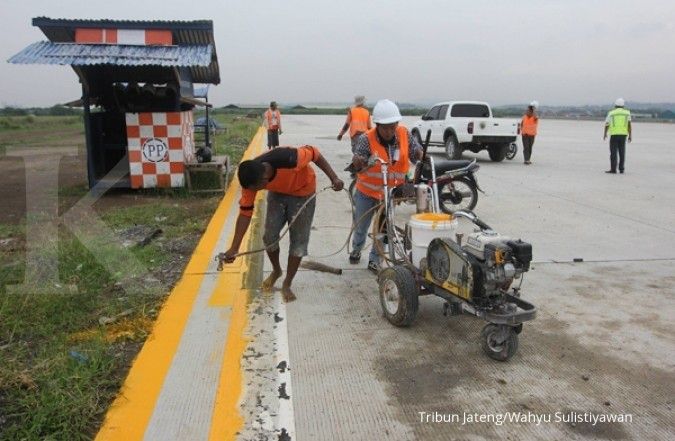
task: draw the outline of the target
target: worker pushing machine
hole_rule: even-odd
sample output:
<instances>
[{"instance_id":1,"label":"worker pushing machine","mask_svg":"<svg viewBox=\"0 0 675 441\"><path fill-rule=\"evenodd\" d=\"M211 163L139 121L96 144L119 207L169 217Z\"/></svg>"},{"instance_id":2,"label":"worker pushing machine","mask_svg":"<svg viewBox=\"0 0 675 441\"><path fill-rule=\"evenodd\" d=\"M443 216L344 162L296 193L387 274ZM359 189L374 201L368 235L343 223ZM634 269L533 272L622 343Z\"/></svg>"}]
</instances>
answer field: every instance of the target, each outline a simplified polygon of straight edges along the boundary
<instances>
[{"instance_id":1,"label":"worker pushing machine","mask_svg":"<svg viewBox=\"0 0 675 441\"><path fill-rule=\"evenodd\" d=\"M348 129L349 131L352 149L352 153L354 153L354 149L359 136L372 128L371 120L369 111L365 106L365 96L360 95L355 97L354 103L355 105L349 109L345 123L337 136L337 140L340 141Z\"/></svg>"},{"instance_id":2,"label":"worker pushing machine","mask_svg":"<svg viewBox=\"0 0 675 441\"><path fill-rule=\"evenodd\" d=\"M270 106L264 114L263 123L267 130L267 147L271 149L279 146L279 136L282 132L281 125L281 115L276 102L272 100Z\"/></svg>"},{"instance_id":3,"label":"worker pushing machine","mask_svg":"<svg viewBox=\"0 0 675 441\"><path fill-rule=\"evenodd\" d=\"M349 259L350 263L355 264L359 263L369 226L373 216L374 208L383 198L383 190L384 186L381 173L381 166L378 162L370 168L364 169L368 162L368 158L375 155L389 163L389 175L388 184L390 189L405 183L405 177L411 165L422 159L423 151L422 147L404 126L399 124L402 119L399 109L392 101L386 99L378 101L373 110L373 121L376 125L358 138L354 152L352 163L356 170L361 170L357 176L356 189L354 197L354 222L358 222L355 228L352 243L353 250L350 254ZM380 260L375 245L370 250L368 269L377 273L380 267Z\"/></svg>"},{"instance_id":4,"label":"worker pushing machine","mask_svg":"<svg viewBox=\"0 0 675 441\"><path fill-rule=\"evenodd\" d=\"M617 155L618 157L618 166L619 172L623 174L625 169L625 161L626 139L630 142L632 141L631 115L629 110L625 108L625 102L623 98L618 98L615 102L615 108L608 113L606 118L604 130L603 140L606 140L609 132L610 138L610 169L605 172L615 174L617 170Z\"/></svg>"},{"instance_id":5,"label":"worker pushing machine","mask_svg":"<svg viewBox=\"0 0 675 441\"><path fill-rule=\"evenodd\" d=\"M312 161L328 176L335 191L341 191L344 185L317 148L312 146L303 146L298 148L288 147L279 147L252 160L243 161L238 167L238 178L242 188L240 203L240 210L230 248L224 253L222 260L227 263L232 263L238 253L243 238L249 226L254 209L254 203L257 191L267 189L267 212L265 222L263 240L269 258L273 268L272 273L263 281L262 290L270 291L282 274L279 257L280 253L278 242L282 228L295 219L290 228L290 243L286 276L282 285L282 295L285 303L296 299L291 286L303 256L307 255L308 244L315 208L316 176L311 165Z\"/></svg>"}]
</instances>

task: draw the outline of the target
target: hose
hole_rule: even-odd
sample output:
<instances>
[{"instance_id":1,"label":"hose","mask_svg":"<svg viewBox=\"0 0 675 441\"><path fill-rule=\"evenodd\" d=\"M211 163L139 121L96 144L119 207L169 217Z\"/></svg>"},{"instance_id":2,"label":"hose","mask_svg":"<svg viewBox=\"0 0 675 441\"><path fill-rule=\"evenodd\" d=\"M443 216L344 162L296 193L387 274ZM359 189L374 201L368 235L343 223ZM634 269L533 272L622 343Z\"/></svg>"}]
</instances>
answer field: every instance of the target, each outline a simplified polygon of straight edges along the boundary
<instances>
[{"instance_id":1,"label":"hose","mask_svg":"<svg viewBox=\"0 0 675 441\"><path fill-rule=\"evenodd\" d=\"M305 201L291 220L281 233L278 239L262 248L241 252L234 255L233 258L264 252L278 245L283 238L289 233L290 229L310 202L316 198L321 193L334 187L328 186L315 193ZM352 216L352 226L345 242L336 252L321 256L310 255L309 257L318 258L324 258L333 256L341 252L349 246L349 242L356 227L370 212L382 206L382 203L379 203L365 212L358 220L354 221L354 203L351 195L347 189L344 188L341 190L346 192L350 201ZM225 263L225 253L219 253L214 260L218 261L217 271L221 271Z\"/></svg>"}]
</instances>

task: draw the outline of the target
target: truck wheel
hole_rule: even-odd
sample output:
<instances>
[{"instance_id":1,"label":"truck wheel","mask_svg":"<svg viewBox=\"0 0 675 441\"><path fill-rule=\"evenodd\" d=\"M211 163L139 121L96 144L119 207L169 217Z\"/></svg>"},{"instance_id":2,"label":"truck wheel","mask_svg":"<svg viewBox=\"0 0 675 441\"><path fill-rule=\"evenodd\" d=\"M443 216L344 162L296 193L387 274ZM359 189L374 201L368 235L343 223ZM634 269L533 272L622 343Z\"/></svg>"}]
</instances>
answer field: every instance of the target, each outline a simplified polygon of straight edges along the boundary
<instances>
[{"instance_id":1,"label":"truck wheel","mask_svg":"<svg viewBox=\"0 0 675 441\"><path fill-rule=\"evenodd\" d=\"M451 160L456 160L461 159L462 153L462 149L458 142L456 137L454 134L450 134L447 138L445 142L445 149L447 158Z\"/></svg>"},{"instance_id":2,"label":"truck wheel","mask_svg":"<svg viewBox=\"0 0 675 441\"><path fill-rule=\"evenodd\" d=\"M499 144L497 145L492 145L488 147L488 151L490 159L494 162L500 162L504 160L507 154L508 150L508 144Z\"/></svg>"},{"instance_id":3,"label":"truck wheel","mask_svg":"<svg viewBox=\"0 0 675 441\"><path fill-rule=\"evenodd\" d=\"M485 326L481 333L482 347L487 356L498 361L507 361L515 355L518 347L518 335L512 326L491 324Z\"/></svg>"},{"instance_id":4,"label":"truck wheel","mask_svg":"<svg viewBox=\"0 0 675 441\"><path fill-rule=\"evenodd\" d=\"M413 321L418 310L418 304L419 288L413 274L409 269L401 265L389 267L381 271L379 277L379 288L380 302L385 316L390 323L396 326L403 327L409 326Z\"/></svg>"}]
</instances>

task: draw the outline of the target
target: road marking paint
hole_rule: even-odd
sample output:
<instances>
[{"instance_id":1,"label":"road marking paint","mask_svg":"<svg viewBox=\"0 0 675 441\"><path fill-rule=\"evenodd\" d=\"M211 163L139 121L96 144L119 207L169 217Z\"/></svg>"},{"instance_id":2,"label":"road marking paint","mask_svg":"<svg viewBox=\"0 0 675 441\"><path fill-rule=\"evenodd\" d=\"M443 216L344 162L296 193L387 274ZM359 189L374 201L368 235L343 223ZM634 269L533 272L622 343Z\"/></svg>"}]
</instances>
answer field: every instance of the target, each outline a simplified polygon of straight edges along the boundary
<instances>
[{"instance_id":1,"label":"road marking paint","mask_svg":"<svg viewBox=\"0 0 675 441\"><path fill-rule=\"evenodd\" d=\"M162 308L150 334L133 363L117 397L109 409L101 428L96 437L96 441L115 440L138 440L142 439L153 412L157 400L179 344L186 324L193 308L195 299L214 254L214 249L240 187L234 183L229 188L210 221L206 230L193 253L180 281L176 284ZM262 145L262 128L260 128L249 145L243 157L248 158ZM233 307L237 307L242 300L245 314L246 296L235 296ZM235 285L234 290L239 291L241 284ZM241 390L241 380L237 386Z\"/></svg>"},{"instance_id":2,"label":"road marking paint","mask_svg":"<svg viewBox=\"0 0 675 441\"><path fill-rule=\"evenodd\" d=\"M238 272L225 272L219 276L212 296L209 301L209 306L224 306L231 305L232 309L223 362L216 394L209 436L209 440L234 440L244 424L244 419L240 412L239 403L242 392L243 378L241 366L241 359L249 340L244 334L248 321L248 305L249 291L242 288L243 280L250 268L250 260L252 256L246 256L240 259L242 263ZM260 214L260 210L256 210L249 229L243 239L247 249L251 249L252 235L251 231L257 223L257 219ZM254 141L258 143L259 148L256 153L263 147L261 135L253 140L247 153L252 156L254 152ZM256 206L260 207L263 192L259 192L256 196Z\"/></svg>"}]
</instances>

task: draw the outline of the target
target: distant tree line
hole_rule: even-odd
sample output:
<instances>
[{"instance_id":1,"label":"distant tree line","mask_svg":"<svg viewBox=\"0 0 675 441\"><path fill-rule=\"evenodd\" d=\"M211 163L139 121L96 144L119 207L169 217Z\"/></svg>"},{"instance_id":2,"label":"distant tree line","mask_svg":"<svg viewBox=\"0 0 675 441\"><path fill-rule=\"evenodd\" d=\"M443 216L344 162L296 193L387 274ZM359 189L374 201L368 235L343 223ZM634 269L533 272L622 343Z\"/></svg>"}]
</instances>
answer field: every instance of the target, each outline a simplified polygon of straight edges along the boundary
<instances>
[{"instance_id":1,"label":"distant tree line","mask_svg":"<svg viewBox=\"0 0 675 441\"><path fill-rule=\"evenodd\" d=\"M345 115L349 107L339 108L307 107L298 105L291 107L280 107L282 114L297 115ZM210 113L215 114L253 115L256 114L262 115L267 109L267 107L241 107L230 104L231 105L210 110ZM401 108L401 114L405 116L421 116L429 109L419 108ZM367 109L372 113L372 108Z\"/></svg>"},{"instance_id":2,"label":"distant tree line","mask_svg":"<svg viewBox=\"0 0 675 441\"><path fill-rule=\"evenodd\" d=\"M543 117L556 118L604 118L610 108L598 106L552 106L540 108L540 113ZM24 108L12 106L0 108L0 116L78 116L84 114L82 109L58 105L50 107L38 107ZM281 107L281 113L295 115L345 115L349 107L337 108L309 107L298 105L291 107ZM209 113L218 114L242 115L252 117L261 116L268 107L242 107L231 104L226 106L212 109ZM669 120L675 120L675 113L672 109L656 108L647 108L643 107L634 111L640 114L649 115L654 119ZM521 106L501 106L493 107L493 112L496 117L520 117L524 113L525 105ZM402 115L407 116L421 116L429 109L407 105L400 108ZM201 115L201 110L195 109Z\"/></svg>"},{"instance_id":3,"label":"distant tree line","mask_svg":"<svg viewBox=\"0 0 675 441\"><path fill-rule=\"evenodd\" d=\"M57 105L44 108L40 107L24 108L8 106L9 107L0 108L0 116L25 116L29 115L40 116L75 116L84 114L81 109Z\"/></svg>"}]
</instances>

